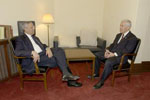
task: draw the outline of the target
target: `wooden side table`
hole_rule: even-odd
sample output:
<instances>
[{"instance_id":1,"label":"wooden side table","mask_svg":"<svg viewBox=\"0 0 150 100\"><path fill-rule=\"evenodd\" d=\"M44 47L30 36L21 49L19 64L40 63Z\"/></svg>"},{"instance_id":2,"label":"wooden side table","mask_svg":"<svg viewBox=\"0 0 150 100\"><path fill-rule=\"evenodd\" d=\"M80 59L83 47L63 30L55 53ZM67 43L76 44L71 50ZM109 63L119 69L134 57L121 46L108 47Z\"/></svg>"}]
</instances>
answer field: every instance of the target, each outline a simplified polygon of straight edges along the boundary
<instances>
[{"instance_id":1,"label":"wooden side table","mask_svg":"<svg viewBox=\"0 0 150 100\"><path fill-rule=\"evenodd\" d=\"M69 63L69 61L82 61L91 60L93 62L92 71L92 81L94 79L93 74L94 76L95 66L95 55L88 49L66 49L64 50L65 52L67 60L68 65Z\"/></svg>"}]
</instances>

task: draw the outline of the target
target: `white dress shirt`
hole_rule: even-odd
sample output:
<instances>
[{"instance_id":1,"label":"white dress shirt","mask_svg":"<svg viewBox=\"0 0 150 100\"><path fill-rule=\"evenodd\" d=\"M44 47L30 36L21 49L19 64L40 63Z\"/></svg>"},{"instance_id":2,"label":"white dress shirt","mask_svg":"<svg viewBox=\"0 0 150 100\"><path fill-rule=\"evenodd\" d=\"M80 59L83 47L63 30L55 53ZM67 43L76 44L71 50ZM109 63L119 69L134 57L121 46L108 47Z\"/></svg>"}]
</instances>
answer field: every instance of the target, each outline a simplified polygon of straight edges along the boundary
<instances>
[{"instance_id":1,"label":"white dress shirt","mask_svg":"<svg viewBox=\"0 0 150 100\"><path fill-rule=\"evenodd\" d=\"M31 42L35 51L38 53L42 52L42 50L37 43L33 40L32 36L26 33L25 33Z\"/></svg>"}]
</instances>

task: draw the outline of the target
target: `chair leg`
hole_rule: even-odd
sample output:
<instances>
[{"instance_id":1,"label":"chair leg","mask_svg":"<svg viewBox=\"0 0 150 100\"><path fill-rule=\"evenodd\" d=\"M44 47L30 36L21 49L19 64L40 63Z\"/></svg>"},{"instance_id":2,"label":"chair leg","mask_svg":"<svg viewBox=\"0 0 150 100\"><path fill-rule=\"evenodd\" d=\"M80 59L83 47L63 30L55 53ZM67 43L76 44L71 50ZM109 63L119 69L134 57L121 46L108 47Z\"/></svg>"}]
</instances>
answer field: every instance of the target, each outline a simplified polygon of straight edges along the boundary
<instances>
[{"instance_id":1,"label":"chair leg","mask_svg":"<svg viewBox=\"0 0 150 100\"><path fill-rule=\"evenodd\" d=\"M54 73L53 70L50 70L50 77L54 77Z\"/></svg>"},{"instance_id":2,"label":"chair leg","mask_svg":"<svg viewBox=\"0 0 150 100\"><path fill-rule=\"evenodd\" d=\"M128 82L130 82L131 75L129 73L128 78Z\"/></svg>"},{"instance_id":3,"label":"chair leg","mask_svg":"<svg viewBox=\"0 0 150 100\"><path fill-rule=\"evenodd\" d=\"M128 73L128 82L130 82L132 69L133 66L131 66Z\"/></svg>"},{"instance_id":4,"label":"chair leg","mask_svg":"<svg viewBox=\"0 0 150 100\"><path fill-rule=\"evenodd\" d=\"M47 80L46 73L43 74L44 80L44 87L47 92Z\"/></svg>"},{"instance_id":5,"label":"chair leg","mask_svg":"<svg viewBox=\"0 0 150 100\"><path fill-rule=\"evenodd\" d=\"M131 76L131 71L129 69L128 78L128 82L130 82Z\"/></svg>"},{"instance_id":6,"label":"chair leg","mask_svg":"<svg viewBox=\"0 0 150 100\"><path fill-rule=\"evenodd\" d=\"M114 86L115 76L115 71L113 71L112 74L112 86Z\"/></svg>"},{"instance_id":7,"label":"chair leg","mask_svg":"<svg viewBox=\"0 0 150 100\"><path fill-rule=\"evenodd\" d=\"M20 87L22 91L24 87L23 75L20 75Z\"/></svg>"}]
</instances>

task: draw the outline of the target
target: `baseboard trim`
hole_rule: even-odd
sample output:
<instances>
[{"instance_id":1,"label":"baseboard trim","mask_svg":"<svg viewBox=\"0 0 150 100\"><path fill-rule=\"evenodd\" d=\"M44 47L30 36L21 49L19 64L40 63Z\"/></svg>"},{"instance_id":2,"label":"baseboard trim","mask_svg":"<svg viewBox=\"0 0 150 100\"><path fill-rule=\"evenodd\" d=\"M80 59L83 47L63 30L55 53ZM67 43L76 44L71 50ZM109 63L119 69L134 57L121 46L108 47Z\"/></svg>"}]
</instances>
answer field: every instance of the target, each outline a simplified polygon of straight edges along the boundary
<instances>
[{"instance_id":1,"label":"baseboard trim","mask_svg":"<svg viewBox=\"0 0 150 100\"><path fill-rule=\"evenodd\" d=\"M135 63L132 71L132 74L137 74L145 72L150 72L150 61L142 61L142 63Z\"/></svg>"}]
</instances>

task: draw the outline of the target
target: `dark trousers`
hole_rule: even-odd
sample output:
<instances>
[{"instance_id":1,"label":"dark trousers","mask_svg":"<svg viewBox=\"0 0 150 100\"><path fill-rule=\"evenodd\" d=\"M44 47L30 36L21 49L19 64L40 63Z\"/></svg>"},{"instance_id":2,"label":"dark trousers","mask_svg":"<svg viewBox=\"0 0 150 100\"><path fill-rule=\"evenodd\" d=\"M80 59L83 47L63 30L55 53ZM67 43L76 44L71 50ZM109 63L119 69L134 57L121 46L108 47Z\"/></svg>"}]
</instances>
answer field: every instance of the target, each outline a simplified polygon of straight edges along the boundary
<instances>
[{"instance_id":1,"label":"dark trousers","mask_svg":"<svg viewBox=\"0 0 150 100\"><path fill-rule=\"evenodd\" d=\"M38 66L46 66L51 68L54 67L58 66L62 72L66 73L67 75L69 73L68 68L70 70L66 62L66 58L64 50L60 48L51 48L51 50L53 54L54 55L50 58L48 58L48 55L47 57L46 52L44 52L40 53L40 62L38 62Z\"/></svg>"},{"instance_id":2,"label":"dark trousers","mask_svg":"<svg viewBox=\"0 0 150 100\"><path fill-rule=\"evenodd\" d=\"M103 81L104 82L111 73L113 69L113 66L119 64L120 62L117 57L113 57L109 58L108 59L104 58L104 51L100 52L95 53L96 58L95 63L95 74L99 74L99 71L101 62L102 62L106 63L104 65L104 69L101 77L101 81Z\"/></svg>"}]
</instances>

